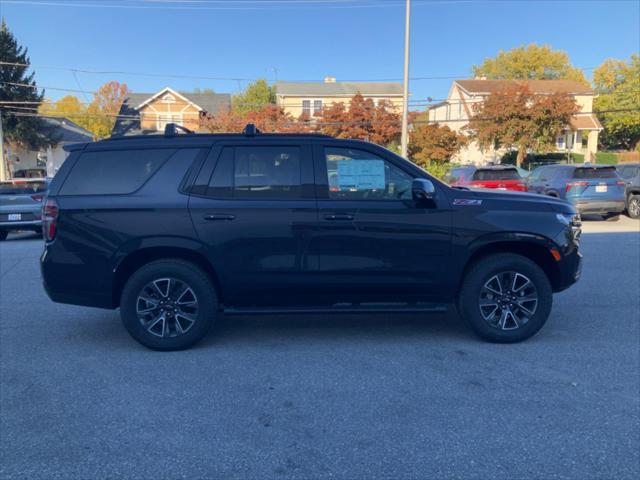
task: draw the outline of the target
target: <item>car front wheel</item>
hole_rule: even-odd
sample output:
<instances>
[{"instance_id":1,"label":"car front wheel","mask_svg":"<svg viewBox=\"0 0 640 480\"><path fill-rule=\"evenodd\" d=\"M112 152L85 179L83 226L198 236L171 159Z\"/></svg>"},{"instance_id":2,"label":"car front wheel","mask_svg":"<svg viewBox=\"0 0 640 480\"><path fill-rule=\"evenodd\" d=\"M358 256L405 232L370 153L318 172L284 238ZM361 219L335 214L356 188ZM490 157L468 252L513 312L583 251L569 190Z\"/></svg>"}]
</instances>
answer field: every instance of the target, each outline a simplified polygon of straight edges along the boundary
<instances>
[{"instance_id":1,"label":"car front wheel","mask_svg":"<svg viewBox=\"0 0 640 480\"><path fill-rule=\"evenodd\" d=\"M633 194L629 196L627 210L628 216L631 218L636 219L640 218L640 195Z\"/></svg>"},{"instance_id":2,"label":"car front wheel","mask_svg":"<svg viewBox=\"0 0 640 480\"><path fill-rule=\"evenodd\" d=\"M497 254L482 258L471 267L464 279L458 302L458 309L462 317L476 334L482 338L491 342L506 343L522 341L536 334L548 319L552 304L552 291L550 283L545 273L537 264L522 256L514 254Z\"/></svg>"},{"instance_id":3,"label":"car front wheel","mask_svg":"<svg viewBox=\"0 0 640 480\"><path fill-rule=\"evenodd\" d=\"M121 317L125 327L134 339L146 347L157 350L181 350L191 346L204 337L212 325L218 304L215 288L207 275L194 264L177 259L166 259L152 262L142 267L131 276L124 287L121 298Z\"/></svg>"}]
</instances>

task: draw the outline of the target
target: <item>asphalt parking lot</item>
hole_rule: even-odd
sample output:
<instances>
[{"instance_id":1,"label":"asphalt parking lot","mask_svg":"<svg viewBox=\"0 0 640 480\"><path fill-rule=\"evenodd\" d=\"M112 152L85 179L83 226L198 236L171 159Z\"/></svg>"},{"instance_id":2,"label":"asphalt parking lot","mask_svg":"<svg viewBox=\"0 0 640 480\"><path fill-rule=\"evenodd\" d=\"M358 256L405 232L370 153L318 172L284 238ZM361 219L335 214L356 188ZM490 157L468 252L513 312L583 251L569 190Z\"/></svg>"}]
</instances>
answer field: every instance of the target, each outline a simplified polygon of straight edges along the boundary
<instances>
[{"instance_id":1,"label":"asphalt parking lot","mask_svg":"<svg viewBox=\"0 0 640 480\"><path fill-rule=\"evenodd\" d=\"M51 304L41 287L38 266L42 240L29 234L12 235L0 247L0 477L37 479L106 478L396 478L575 478L579 479L638 478L640 467L640 223L624 218L617 222L585 222L582 246L585 259L582 280L573 288L556 296L550 321L537 337L518 345L496 345L479 342L467 332L454 315L346 315L318 317L251 317L222 319L205 341L186 352L160 353L147 350L131 340L120 323L118 312Z\"/></svg>"}]
</instances>

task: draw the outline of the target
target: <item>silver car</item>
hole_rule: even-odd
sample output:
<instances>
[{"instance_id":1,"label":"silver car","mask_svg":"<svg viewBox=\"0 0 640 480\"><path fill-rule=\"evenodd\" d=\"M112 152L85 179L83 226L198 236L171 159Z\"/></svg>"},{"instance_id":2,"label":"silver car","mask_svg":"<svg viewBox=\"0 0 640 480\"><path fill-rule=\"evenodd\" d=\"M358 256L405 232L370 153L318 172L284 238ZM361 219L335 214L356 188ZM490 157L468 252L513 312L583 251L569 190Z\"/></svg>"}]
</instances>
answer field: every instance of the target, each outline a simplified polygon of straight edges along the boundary
<instances>
[{"instance_id":1,"label":"silver car","mask_svg":"<svg viewBox=\"0 0 640 480\"><path fill-rule=\"evenodd\" d=\"M6 182L0 182L0 241L5 240L9 232L13 230L30 230L36 232L41 232L42 221L41 220L41 213L42 203L47 193L49 180L45 179L16 179Z\"/></svg>"}]
</instances>

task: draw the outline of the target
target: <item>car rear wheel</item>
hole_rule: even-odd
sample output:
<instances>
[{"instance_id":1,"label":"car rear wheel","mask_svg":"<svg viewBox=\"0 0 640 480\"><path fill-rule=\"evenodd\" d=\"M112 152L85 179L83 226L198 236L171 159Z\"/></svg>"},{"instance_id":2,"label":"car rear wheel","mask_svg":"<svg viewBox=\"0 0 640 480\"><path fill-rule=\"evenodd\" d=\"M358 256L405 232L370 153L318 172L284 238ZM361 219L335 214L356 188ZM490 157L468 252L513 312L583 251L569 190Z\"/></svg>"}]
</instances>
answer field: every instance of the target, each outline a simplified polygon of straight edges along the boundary
<instances>
[{"instance_id":1,"label":"car rear wheel","mask_svg":"<svg viewBox=\"0 0 640 480\"><path fill-rule=\"evenodd\" d=\"M536 334L547 320L552 307L552 291L550 283L544 271L532 261L519 255L511 254L497 254L482 258L471 267L464 279L458 302L458 310L463 318L477 335L484 339L492 342L507 343L522 341Z\"/></svg>"},{"instance_id":2,"label":"car rear wheel","mask_svg":"<svg viewBox=\"0 0 640 480\"><path fill-rule=\"evenodd\" d=\"M152 262L142 267L133 274L127 282L123 290L120 307L122 320L126 329L136 341L149 348L157 350L178 350L190 347L206 335L214 320L218 304L215 289L209 277L194 264L178 259L166 259Z\"/></svg>"},{"instance_id":3,"label":"car rear wheel","mask_svg":"<svg viewBox=\"0 0 640 480\"><path fill-rule=\"evenodd\" d=\"M5 241L8 235L8 231L4 230L0 230L0 241Z\"/></svg>"},{"instance_id":4,"label":"car rear wheel","mask_svg":"<svg viewBox=\"0 0 640 480\"><path fill-rule=\"evenodd\" d=\"M635 219L640 218L640 195L633 194L629 196L627 206L627 212L629 217Z\"/></svg>"}]
</instances>

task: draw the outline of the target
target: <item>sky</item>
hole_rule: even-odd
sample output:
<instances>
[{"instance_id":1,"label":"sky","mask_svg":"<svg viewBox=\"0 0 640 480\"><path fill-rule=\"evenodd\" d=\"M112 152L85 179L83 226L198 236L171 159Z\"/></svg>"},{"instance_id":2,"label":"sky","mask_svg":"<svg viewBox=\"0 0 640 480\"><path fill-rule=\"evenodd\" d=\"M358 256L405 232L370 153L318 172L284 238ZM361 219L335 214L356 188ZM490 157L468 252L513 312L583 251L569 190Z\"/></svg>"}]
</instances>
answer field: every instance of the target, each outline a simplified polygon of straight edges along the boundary
<instances>
[{"instance_id":1,"label":"sky","mask_svg":"<svg viewBox=\"0 0 640 480\"><path fill-rule=\"evenodd\" d=\"M238 93L252 79L303 81L321 81L327 74L343 81L401 80L403 74L405 5L401 0L0 0L0 13L20 43L28 48L38 85L46 88L47 98L56 99L70 93L90 102L90 93L64 92L52 88L93 91L108 80L124 81L133 92L155 92L168 85L178 91L209 88L219 93ZM452 79L432 77L469 77L472 66L502 50L532 43L545 44L568 53L574 66L585 68L587 76L608 57L626 59L640 50L640 0L602 1L520 0L413 0L411 13L410 88L412 103L419 104L429 98L436 101L447 96ZM121 73L89 73L82 70Z\"/></svg>"}]
</instances>

